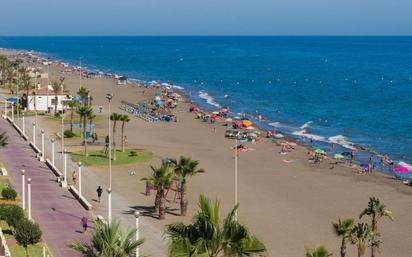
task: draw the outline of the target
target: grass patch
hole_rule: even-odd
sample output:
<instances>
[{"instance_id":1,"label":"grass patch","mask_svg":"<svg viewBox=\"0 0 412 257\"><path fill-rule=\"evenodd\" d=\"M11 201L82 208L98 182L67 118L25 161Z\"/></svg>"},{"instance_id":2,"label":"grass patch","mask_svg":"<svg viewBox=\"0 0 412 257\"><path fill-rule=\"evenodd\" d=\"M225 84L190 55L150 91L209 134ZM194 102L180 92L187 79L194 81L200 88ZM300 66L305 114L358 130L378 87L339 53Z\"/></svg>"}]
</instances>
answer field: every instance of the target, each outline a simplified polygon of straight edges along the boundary
<instances>
[{"instance_id":1,"label":"grass patch","mask_svg":"<svg viewBox=\"0 0 412 257\"><path fill-rule=\"evenodd\" d=\"M112 161L112 165L122 165L135 163L139 163L148 161L153 158L153 153L142 149L126 149L124 153L120 150L116 151L116 155L117 159L114 161ZM77 162L81 161L84 166L101 166L108 165L108 156L106 156L102 150L100 151L94 151L88 152L88 157L85 156L84 151L80 151L74 152L71 155L73 161ZM132 154L133 151L136 155Z\"/></svg>"},{"instance_id":2,"label":"grass patch","mask_svg":"<svg viewBox=\"0 0 412 257\"><path fill-rule=\"evenodd\" d=\"M16 244L16 245L9 246L11 256L16 257L25 257L25 251L23 247L19 245ZM29 255L29 256L34 257L42 256L42 246L37 244L38 245L31 245L28 247Z\"/></svg>"}]
</instances>

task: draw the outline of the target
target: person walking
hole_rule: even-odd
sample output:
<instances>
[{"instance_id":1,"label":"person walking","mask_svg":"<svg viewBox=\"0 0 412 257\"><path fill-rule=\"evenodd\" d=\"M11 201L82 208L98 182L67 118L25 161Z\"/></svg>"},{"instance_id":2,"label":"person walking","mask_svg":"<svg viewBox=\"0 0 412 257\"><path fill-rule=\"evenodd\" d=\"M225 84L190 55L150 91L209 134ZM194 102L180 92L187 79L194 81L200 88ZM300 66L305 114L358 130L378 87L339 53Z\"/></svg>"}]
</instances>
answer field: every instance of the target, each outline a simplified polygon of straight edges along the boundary
<instances>
[{"instance_id":1,"label":"person walking","mask_svg":"<svg viewBox=\"0 0 412 257\"><path fill-rule=\"evenodd\" d=\"M75 169L72 173L72 179L73 185L76 185L77 176L76 173Z\"/></svg>"},{"instance_id":2,"label":"person walking","mask_svg":"<svg viewBox=\"0 0 412 257\"><path fill-rule=\"evenodd\" d=\"M103 188L102 190L101 186L98 186L97 190L96 190L98 198L98 202L100 203L101 197L103 192Z\"/></svg>"},{"instance_id":3,"label":"person walking","mask_svg":"<svg viewBox=\"0 0 412 257\"><path fill-rule=\"evenodd\" d=\"M82 229L83 227L83 232L86 232L88 227L88 220L86 216L83 216L81 219Z\"/></svg>"}]
</instances>

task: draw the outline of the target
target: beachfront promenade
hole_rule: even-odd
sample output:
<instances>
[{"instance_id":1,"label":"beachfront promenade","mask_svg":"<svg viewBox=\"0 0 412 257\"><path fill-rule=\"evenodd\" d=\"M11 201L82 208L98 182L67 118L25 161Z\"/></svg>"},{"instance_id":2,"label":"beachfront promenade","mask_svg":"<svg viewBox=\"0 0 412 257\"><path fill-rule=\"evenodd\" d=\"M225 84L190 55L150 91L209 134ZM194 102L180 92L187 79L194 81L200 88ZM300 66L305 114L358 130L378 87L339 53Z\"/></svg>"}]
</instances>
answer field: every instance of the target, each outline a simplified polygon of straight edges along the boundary
<instances>
[{"instance_id":1,"label":"beachfront promenade","mask_svg":"<svg viewBox=\"0 0 412 257\"><path fill-rule=\"evenodd\" d=\"M8 134L10 143L2 152L1 156L5 166L10 171L12 183L21 194L21 170L24 164L28 177L32 177L33 204L32 202L34 220L38 220L45 234L44 238L53 252L55 256L79 256L68 248L67 244L75 240L85 240L84 235L80 233L80 218L86 214L91 219L99 215L107 219L107 195L105 191L99 204L97 200L96 189L99 184L104 189L108 188L109 182L100 177L96 173L88 172L87 167L83 167L82 184L83 195L93 206L93 210L87 213L67 189L59 187L55 176L45 164L36 160L34 151L29 146L28 141L24 141L8 121L1 119L0 127ZM162 231L150 223L149 218L140 217L140 236L146 240L140 252L153 256L166 257L167 242L163 240ZM133 207L139 203L132 203L114 190L112 197L112 207L113 217L121 221L124 227L134 227L135 221ZM48 128L37 127L36 146L41 150L41 136L40 129L45 129L45 158L52 160L51 143ZM55 166L62 172L61 140L56 139L55 148ZM35 117L27 117L25 124L25 132L31 142L33 137L32 124ZM67 161L67 177L70 185L72 171L78 168L77 164L71 161L68 154ZM15 119L15 123L22 127L21 120ZM114 188L121 185L113 184ZM40 198L35 201L35 197Z\"/></svg>"},{"instance_id":2,"label":"beachfront promenade","mask_svg":"<svg viewBox=\"0 0 412 257\"><path fill-rule=\"evenodd\" d=\"M46 165L36 160L34 152L7 120L0 119L0 126L2 130L7 133L9 139L7 147L3 148L0 152L1 160L8 171L11 182L21 196L21 170L26 169L26 178L32 178L32 215L35 221L40 225L43 232L43 238L49 246L54 257L65 257L78 256L80 255L73 251L67 245L74 240L86 240L86 236L81 231L80 220L83 215L88 215L87 211L83 209L67 190L59 187L54 176Z\"/></svg>"}]
</instances>

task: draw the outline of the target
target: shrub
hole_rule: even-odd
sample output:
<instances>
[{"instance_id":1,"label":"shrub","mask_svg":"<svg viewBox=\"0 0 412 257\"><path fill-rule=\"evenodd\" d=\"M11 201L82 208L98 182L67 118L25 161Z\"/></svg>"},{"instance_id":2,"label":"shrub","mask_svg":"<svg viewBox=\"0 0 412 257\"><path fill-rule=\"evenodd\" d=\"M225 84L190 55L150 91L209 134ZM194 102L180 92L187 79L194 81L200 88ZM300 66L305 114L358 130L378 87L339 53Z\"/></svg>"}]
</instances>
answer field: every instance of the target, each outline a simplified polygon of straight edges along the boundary
<instances>
[{"instance_id":1,"label":"shrub","mask_svg":"<svg viewBox=\"0 0 412 257\"><path fill-rule=\"evenodd\" d=\"M130 155L128 156L132 157L136 157L137 156L137 152L135 151L130 151Z\"/></svg>"},{"instance_id":2,"label":"shrub","mask_svg":"<svg viewBox=\"0 0 412 257\"><path fill-rule=\"evenodd\" d=\"M28 254L28 246L31 245L37 244L41 240L42 232L40 229L39 225L34 223L31 221L25 218L26 219L22 219L17 223L16 227L15 238L19 245L23 246L26 252L26 256L30 256Z\"/></svg>"},{"instance_id":3,"label":"shrub","mask_svg":"<svg viewBox=\"0 0 412 257\"><path fill-rule=\"evenodd\" d=\"M24 218L24 212L22 208L18 206L14 205L1 205L0 208L0 219L5 220L9 226L14 227L15 227L18 222L22 219Z\"/></svg>"},{"instance_id":4,"label":"shrub","mask_svg":"<svg viewBox=\"0 0 412 257\"><path fill-rule=\"evenodd\" d=\"M75 135L75 133L69 130L65 130L64 133L64 137L67 138L73 138Z\"/></svg>"},{"instance_id":5,"label":"shrub","mask_svg":"<svg viewBox=\"0 0 412 257\"><path fill-rule=\"evenodd\" d=\"M8 200L15 200L17 196L17 192L13 189L9 187L3 189L1 194L3 198L7 199Z\"/></svg>"}]
</instances>

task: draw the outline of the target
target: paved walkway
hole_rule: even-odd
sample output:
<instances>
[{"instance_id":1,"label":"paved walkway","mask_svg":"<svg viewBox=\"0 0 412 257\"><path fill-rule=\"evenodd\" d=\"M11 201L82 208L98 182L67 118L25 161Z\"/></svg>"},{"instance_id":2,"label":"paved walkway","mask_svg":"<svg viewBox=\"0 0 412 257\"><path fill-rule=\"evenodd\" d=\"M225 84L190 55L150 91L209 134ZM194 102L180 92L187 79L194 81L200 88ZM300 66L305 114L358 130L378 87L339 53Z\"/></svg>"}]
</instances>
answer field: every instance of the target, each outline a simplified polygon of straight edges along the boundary
<instances>
[{"instance_id":1,"label":"paved walkway","mask_svg":"<svg viewBox=\"0 0 412 257\"><path fill-rule=\"evenodd\" d=\"M0 157L9 174L9 178L21 196L21 169L26 169L26 178L30 177L32 180L32 215L35 221L39 223L43 232L43 237L51 250L54 257L71 257L80 255L68 248L68 244L76 240L84 241L88 239L81 231L80 219L84 215L90 215L79 204L66 189L62 188L55 182L55 177L46 165L36 160L34 152L29 146L27 142L22 139L14 128L4 119L0 117L0 130L6 132L9 138L7 147L0 150Z\"/></svg>"},{"instance_id":2,"label":"paved walkway","mask_svg":"<svg viewBox=\"0 0 412 257\"><path fill-rule=\"evenodd\" d=\"M163 231L150 222L151 218L145 217L140 217L140 236L146 240L141 247L141 254L159 257L167 257L167 247L168 243L163 236ZM87 167L82 167L83 195L93 206L92 216L99 215L107 219L107 194L104 192L101 203L96 203L96 189L98 185L102 186L104 189L108 188L108 181L97 174L89 171ZM135 219L133 213L137 203L128 201L125 197L114 190L112 194L112 204L113 218L119 220L124 228L135 228ZM51 145L49 135L54 134L46 127L42 127L38 126L36 130L36 145L41 151L41 129L45 129L45 157L51 160ZM55 165L63 174L63 163L61 151L61 140L57 139L55 145ZM32 123L36 119L33 117L27 117L25 122L26 134L29 138L29 141L32 141L33 135L33 128ZM67 162L67 173L69 185L71 182L71 175L73 170L77 170L78 167L68 155ZM15 121L22 129L22 121L16 118ZM72 196L65 189L61 189L67 196ZM113 185L116 188L123 185L114 182ZM30 150L31 157L34 161L34 151ZM25 145L23 146L28 148L28 141ZM77 208L80 208L80 204L77 202ZM52 171L47 170L50 175ZM17 134L13 127L13 132ZM66 145L67 149L71 147ZM38 166L41 163L37 162ZM56 178L52 176L54 180Z\"/></svg>"}]
</instances>

